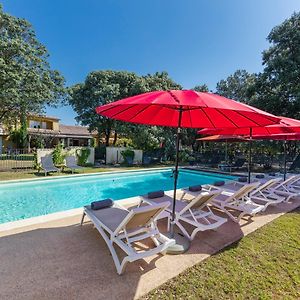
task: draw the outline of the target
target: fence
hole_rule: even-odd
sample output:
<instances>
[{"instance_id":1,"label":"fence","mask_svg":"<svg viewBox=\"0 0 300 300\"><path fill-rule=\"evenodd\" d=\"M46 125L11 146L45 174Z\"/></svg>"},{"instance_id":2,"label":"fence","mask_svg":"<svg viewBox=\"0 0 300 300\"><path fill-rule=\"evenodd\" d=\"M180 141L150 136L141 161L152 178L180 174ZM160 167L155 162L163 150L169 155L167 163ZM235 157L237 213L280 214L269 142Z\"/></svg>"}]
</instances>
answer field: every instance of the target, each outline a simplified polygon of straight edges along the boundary
<instances>
[{"instance_id":1,"label":"fence","mask_svg":"<svg viewBox=\"0 0 300 300\"><path fill-rule=\"evenodd\" d=\"M25 149L4 149L0 155L0 171L20 171L24 170L33 169L34 167L34 154Z\"/></svg>"}]
</instances>

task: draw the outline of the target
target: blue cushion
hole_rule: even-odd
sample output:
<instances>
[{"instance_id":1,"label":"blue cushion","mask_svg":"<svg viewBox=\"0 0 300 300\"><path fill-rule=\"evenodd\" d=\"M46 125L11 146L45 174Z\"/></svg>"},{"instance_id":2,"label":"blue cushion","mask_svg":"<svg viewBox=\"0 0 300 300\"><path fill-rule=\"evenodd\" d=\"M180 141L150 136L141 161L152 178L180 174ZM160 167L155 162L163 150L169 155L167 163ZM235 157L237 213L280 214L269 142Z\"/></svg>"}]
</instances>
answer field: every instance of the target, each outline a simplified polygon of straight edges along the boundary
<instances>
[{"instance_id":1,"label":"blue cushion","mask_svg":"<svg viewBox=\"0 0 300 300\"><path fill-rule=\"evenodd\" d=\"M113 200L109 198L107 199L101 200L99 201L95 201L91 203L91 209L93 210L97 210L110 207L113 205Z\"/></svg>"},{"instance_id":2,"label":"blue cushion","mask_svg":"<svg viewBox=\"0 0 300 300\"><path fill-rule=\"evenodd\" d=\"M272 172L272 173L267 174L270 176L276 176L276 173Z\"/></svg>"},{"instance_id":3,"label":"blue cushion","mask_svg":"<svg viewBox=\"0 0 300 300\"><path fill-rule=\"evenodd\" d=\"M212 184L215 186L223 186L225 183L225 181L216 181Z\"/></svg>"},{"instance_id":4,"label":"blue cushion","mask_svg":"<svg viewBox=\"0 0 300 300\"><path fill-rule=\"evenodd\" d=\"M263 174L259 174L255 176L257 177L255 178L261 179L265 177L265 175Z\"/></svg>"},{"instance_id":5,"label":"blue cushion","mask_svg":"<svg viewBox=\"0 0 300 300\"><path fill-rule=\"evenodd\" d=\"M202 190L202 186L200 185L194 185L196 186L191 186L187 189L190 189L188 190L194 192L201 191Z\"/></svg>"},{"instance_id":6,"label":"blue cushion","mask_svg":"<svg viewBox=\"0 0 300 300\"><path fill-rule=\"evenodd\" d=\"M238 180L240 182L247 182L248 178L246 177L239 177Z\"/></svg>"},{"instance_id":7,"label":"blue cushion","mask_svg":"<svg viewBox=\"0 0 300 300\"><path fill-rule=\"evenodd\" d=\"M157 191L149 192L147 197L150 199L159 198L164 196L165 195L163 190L159 190Z\"/></svg>"}]
</instances>

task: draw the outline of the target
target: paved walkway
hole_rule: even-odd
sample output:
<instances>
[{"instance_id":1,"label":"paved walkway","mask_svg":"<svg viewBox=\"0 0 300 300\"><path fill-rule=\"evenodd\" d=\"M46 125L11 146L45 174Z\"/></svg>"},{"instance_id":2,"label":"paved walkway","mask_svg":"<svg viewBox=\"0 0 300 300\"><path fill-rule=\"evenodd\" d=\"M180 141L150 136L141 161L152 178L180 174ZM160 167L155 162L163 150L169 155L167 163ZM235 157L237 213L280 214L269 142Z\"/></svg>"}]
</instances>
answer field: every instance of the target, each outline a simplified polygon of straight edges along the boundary
<instances>
[{"instance_id":1,"label":"paved walkway","mask_svg":"<svg viewBox=\"0 0 300 300\"><path fill-rule=\"evenodd\" d=\"M58 220L8 231L0 232L0 291L1 299L86 299L136 299L188 268L217 252L226 246L236 241L283 214L300 206L300 198L290 203L281 204L276 207L270 207L264 215L259 215L250 222L242 221L241 226L229 221L216 231L209 231L198 233L189 251L183 255L175 256L157 256L150 259L128 264L125 274L121 276L117 275L112 259L101 237L89 222L83 226L79 226L80 216L78 215ZM161 227L166 226L162 221Z\"/></svg>"}]
</instances>

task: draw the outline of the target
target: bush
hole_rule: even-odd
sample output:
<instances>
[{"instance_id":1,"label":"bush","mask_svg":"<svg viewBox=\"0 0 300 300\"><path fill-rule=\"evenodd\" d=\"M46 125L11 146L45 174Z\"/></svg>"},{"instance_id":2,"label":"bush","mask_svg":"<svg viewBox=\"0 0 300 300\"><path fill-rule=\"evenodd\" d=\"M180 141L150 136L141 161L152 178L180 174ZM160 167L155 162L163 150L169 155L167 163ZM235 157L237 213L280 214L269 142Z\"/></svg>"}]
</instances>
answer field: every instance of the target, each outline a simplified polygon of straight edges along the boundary
<instances>
[{"instance_id":1,"label":"bush","mask_svg":"<svg viewBox=\"0 0 300 300\"><path fill-rule=\"evenodd\" d=\"M64 163L64 160L66 156L67 155L63 153L63 146L62 144L58 144L55 148L53 152L52 151L52 156L54 164L56 165L60 165Z\"/></svg>"},{"instance_id":2,"label":"bush","mask_svg":"<svg viewBox=\"0 0 300 300\"><path fill-rule=\"evenodd\" d=\"M82 166L86 166L87 161L91 151L89 148L81 148L83 149L78 149L76 152L76 153L78 160L78 165Z\"/></svg>"}]
</instances>

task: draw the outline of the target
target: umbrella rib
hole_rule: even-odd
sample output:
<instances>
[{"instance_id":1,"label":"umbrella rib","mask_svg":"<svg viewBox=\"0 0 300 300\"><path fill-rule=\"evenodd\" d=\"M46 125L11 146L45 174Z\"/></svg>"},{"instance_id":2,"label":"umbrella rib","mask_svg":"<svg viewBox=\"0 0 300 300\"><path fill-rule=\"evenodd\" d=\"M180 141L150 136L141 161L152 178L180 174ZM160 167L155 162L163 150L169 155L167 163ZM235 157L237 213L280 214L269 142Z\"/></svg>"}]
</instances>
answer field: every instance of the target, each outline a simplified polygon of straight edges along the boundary
<instances>
[{"instance_id":1,"label":"umbrella rib","mask_svg":"<svg viewBox=\"0 0 300 300\"><path fill-rule=\"evenodd\" d=\"M121 114L135 106L135 104L130 105L129 107L127 107L121 111L118 112L110 116L110 118L112 118L118 115L119 114ZM114 109L116 107L115 105Z\"/></svg>"},{"instance_id":2,"label":"umbrella rib","mask_svg":"<svg viewBox=\"0 0 300 300\"><path fill-rule=\"evenodd\" d=\"M263 127L261 125L254 120L248 117L241 113L240 113L242 116L251 121L255 123L255 125L256 123L258 127ZM264 117L267 118L267 119L272 121L272 119L271 119L267 116Z\"/></svg>"},{"instance_id":3,"label":"umbrella rib","mask_svg":"<svg viewBox=\"0 0 300 300\"><path fill-rule=\"evenodd\" d=\"M212 123L210 118L206 112L204 111L203 107L200 108L201 110L205 115L208 119L211 124L212 124L213 128L215 128L217 127L213 124L215 123Z\"/></svg>"},{"instance_id":4,"label":"umbrella rib","mask_svg":"<svg viewBox=\"0 0 300 300\"><path fill-rule=\"evenodd\" d=\"M217 111L222 115L228 120L235 126L237 127L235 128L239 128L239 126L233 121L229 118L220 110L216 108L216 112ZM235 112L237 112L236 110Z\"/></svg>"},{"instance_id":5,"label":"umbrella rib","mask_svg":"<svg viewBox=\"0 0 300 300\"><path fill-rule=\"evenodd\" d=\"M130 121L140 114L141 113L150 107L150 105L147 105L147 106L143 108L132 116L132 117L127 120Z\"/></svg>"}]
</instances>

